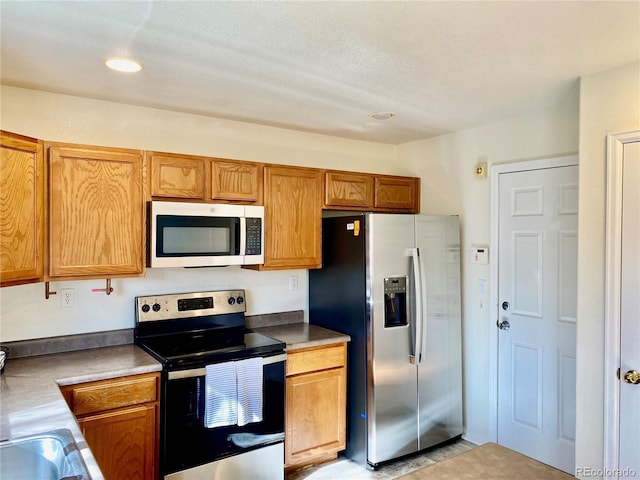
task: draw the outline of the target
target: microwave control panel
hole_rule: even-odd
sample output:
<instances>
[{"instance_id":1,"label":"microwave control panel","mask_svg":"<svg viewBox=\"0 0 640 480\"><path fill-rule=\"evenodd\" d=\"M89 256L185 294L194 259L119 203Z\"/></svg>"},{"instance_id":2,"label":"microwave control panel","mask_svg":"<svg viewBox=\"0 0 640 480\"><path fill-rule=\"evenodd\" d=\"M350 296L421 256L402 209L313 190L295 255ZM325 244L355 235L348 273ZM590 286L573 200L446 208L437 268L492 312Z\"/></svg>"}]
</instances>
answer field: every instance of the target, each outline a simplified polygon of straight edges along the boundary
<instances>
[{"instance_id":1,"label":"microwave control panel","mask_svg":"<svg viewBox=\"0 0 640 480\"><path fill-rule=\"evenodd\" d=\"M260 255L262 252L262 218L252 218L246 217L246 240L245 255Z\"/></svg>"}]
</instances>

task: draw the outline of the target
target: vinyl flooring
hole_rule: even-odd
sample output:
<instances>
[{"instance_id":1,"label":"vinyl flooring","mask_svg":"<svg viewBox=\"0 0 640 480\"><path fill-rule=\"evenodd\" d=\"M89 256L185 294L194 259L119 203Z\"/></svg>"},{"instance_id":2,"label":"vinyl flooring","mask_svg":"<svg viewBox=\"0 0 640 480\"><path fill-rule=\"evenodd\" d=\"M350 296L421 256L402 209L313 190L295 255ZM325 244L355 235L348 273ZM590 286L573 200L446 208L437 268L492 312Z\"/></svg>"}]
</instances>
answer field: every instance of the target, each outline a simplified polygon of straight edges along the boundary
<instances>
[{"instance_id":1,"label":"vinyl flooring","mask_svg":"<svg viewBox=\"0 0 640 480\"><path fill-rule=\"evenodd\" d=\"M284 480L388 480L397 478L427 465L435 463L465 452L476 447L473 443L460 439L389 463L385 464L375 471L370 470L340 455L337 460L320 465L300 470L287 475Z\"/></svg>"}]
</instances>

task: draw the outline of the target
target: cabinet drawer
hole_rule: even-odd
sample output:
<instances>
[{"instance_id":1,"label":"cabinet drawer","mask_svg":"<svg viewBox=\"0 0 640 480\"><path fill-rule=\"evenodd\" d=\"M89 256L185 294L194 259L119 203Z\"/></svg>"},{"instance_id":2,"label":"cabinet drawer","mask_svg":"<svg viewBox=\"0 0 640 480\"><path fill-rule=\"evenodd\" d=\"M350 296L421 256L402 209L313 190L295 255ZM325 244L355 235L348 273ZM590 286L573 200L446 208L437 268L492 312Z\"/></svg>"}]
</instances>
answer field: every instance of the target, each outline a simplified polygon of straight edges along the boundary
<instances>
[{"instance_id":1,"label":"cabinet drawer","mask_svg":"<svg viewBox=\"0 0 640 480\"><path fill-rule=\"evenodd\" d=\"M73 413L77 416L150 402L155 402L158 398L159 374L132 376L95 382L86 383L74 386L64 387L63 393Z\"/></svg>"},{"instance_id":2,"label":"cabinet drawer","mask_svg":"<svg viewBox=\"0 0 640 480\"><path fill-rule=\"evenodd\" d=\"M290 352L287 353L287 360L286 375L289 376L314 371L343 367L346 360L346 344L344 343Z\"/></svg>"}]
</instances>

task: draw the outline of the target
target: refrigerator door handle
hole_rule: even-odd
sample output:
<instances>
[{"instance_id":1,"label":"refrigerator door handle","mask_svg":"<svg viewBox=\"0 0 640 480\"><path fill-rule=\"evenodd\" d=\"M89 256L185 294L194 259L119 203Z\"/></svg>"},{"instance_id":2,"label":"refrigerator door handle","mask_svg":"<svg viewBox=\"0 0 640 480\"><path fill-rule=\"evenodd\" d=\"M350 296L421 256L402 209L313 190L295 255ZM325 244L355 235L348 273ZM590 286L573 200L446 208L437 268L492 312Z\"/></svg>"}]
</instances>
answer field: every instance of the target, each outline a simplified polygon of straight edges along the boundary
<instances>
[{"instance_id":1,"label":"refrigerator door handle","mask_svg":"<svg viewBox=\"0 0 640 480\"><path fill-rule=\"evenodd\" d=\"M414 300L414 307L415 317L414 321L415 329L415 335L413 348L413 352L410 356L410 363L415 364L419 364L421 359L422 335L422 331L423 323L422 319L423 307L422 282L421 265L418 248L412 248L411 251L413 279L413 283L415 291Z\"/></svg>"},{"instance_id":2,"label":"refrigerator door handle","mask_svg":"<svg viewBox=\"0 0 640 480\"><path fill-rule=\"evenodd\" d=\"M427 338L427 325L428 313L427 288L426 269L422 257L418 254L418 258L420 281L420 291L419 293L421 309L420 316L420 331L421 333L420 348L417 364L423 364L426 358Z\"/></svg>"}]
</instances>

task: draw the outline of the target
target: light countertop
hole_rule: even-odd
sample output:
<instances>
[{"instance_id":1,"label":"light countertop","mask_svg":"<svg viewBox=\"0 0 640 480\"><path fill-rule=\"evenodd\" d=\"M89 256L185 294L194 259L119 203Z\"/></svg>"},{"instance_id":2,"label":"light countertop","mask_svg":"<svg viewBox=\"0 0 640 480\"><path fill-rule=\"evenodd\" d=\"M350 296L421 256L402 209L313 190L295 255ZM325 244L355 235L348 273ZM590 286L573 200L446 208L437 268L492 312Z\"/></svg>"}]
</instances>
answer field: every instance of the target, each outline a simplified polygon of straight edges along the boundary
<instances>
[{"instance_id":1,"label":"light countertop","mask_svg":"<svg viewBox=\"0 0 640 480\"><path fill-rule=\"evenodd\" d=\"M129 375L161 371L161 364L133 344L80 351L7 360L4 371L0 378L0 440L12 439L63 428L69 429L72 433L93 480L100 480L104 478L87 444L83 437L76 421L60 391L59 386L68 385Z\"/></svg>"}]
</instances>

